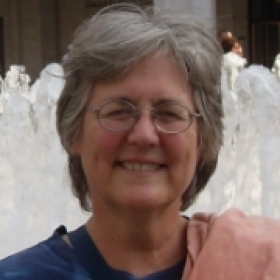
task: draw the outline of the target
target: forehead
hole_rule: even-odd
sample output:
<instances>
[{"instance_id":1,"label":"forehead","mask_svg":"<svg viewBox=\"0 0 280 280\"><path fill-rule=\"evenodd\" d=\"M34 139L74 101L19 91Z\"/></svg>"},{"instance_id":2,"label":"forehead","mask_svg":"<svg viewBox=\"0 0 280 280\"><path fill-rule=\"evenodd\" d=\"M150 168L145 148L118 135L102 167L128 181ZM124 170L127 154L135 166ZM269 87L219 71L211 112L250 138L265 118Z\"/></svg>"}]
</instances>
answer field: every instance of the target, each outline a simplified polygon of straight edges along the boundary
<instances>
[{"instance_id":1,"label":"forehead","mask_svg":"<svg viewBox=\"0 0 280 280\"><path fill-rule=\"evenodd\" d=\"M94 84L92 95L93 101L101 102L120 97L128 98L133 100L143 100L147 99L151 100L164 99L175 99L185 101L189 101L192 97L193 88L189 82L187 74L172 57L166 55L162 56L148 56L138 61L125 76L118 80Z\"/></svg>"}]
</instances>

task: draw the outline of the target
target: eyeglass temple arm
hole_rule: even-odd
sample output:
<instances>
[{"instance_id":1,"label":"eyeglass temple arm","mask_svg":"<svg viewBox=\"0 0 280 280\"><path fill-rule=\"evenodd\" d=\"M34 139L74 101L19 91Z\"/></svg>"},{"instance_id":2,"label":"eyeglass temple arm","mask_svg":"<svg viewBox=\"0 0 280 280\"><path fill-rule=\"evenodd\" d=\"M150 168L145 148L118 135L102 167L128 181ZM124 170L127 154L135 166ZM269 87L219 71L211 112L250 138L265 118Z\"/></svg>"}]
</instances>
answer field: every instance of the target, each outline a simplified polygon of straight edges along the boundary
<instances>
[{"instance_id":1,"label":"eyeglass temple arm","mask_svg":"<svg viewBox=\"0 0 280 280\"><path fill-rule=\"evenodd\" d=\"M191 112L189 113L194 117L201 117L203 116L199 113Z\"/></svg>"},{"instance_id":2,"label":"eyeglass temple arm","mask_svg":"<svg viewBox=\"0 0 280 280\"><path fill-rule=\"evenodd\" d=\"M88 108L88 111L91 112L95 113L99 111L99 109L94 107Z\"/></svg>"}]
</instances>

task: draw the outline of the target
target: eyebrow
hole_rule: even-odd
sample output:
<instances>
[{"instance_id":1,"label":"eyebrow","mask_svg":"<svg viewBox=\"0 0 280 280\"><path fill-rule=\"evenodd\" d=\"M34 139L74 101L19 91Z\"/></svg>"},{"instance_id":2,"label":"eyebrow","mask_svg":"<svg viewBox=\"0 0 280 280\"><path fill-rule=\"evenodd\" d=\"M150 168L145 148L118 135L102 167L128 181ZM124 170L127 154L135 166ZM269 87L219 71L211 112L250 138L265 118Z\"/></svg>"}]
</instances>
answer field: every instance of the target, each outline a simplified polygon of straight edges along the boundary
<instances>
[{"instance_id":1,"label":"eyebrow","mask_svg":"<svg viewBox=\"0 0 280 280\"><path fill-rule=\"evenodd\" d=\"M183 101L179 99L169 98L159 98L156 102L157 105L160 105L166 103L180 103L178 104L184 103Z\"/></svg>"},{"instance_id":2,"label":"eyebrow","mask_svg":"<svg viewBox=\"0 0 280 280\"><path fill-rule=\"evenodd\" d=\"M155 103L156 106L159 105L166 103L180 103L178 104L184 103L184 101L180 99L173 98L169 98L163 97L164 98L159 97L158 98L154 98L156 99L151 103ZM137 103L132 99L126 96L119 96L108 100L106 101L116 101L121 100L129 102L133 104Z\"/></svg>"}]
</instances>

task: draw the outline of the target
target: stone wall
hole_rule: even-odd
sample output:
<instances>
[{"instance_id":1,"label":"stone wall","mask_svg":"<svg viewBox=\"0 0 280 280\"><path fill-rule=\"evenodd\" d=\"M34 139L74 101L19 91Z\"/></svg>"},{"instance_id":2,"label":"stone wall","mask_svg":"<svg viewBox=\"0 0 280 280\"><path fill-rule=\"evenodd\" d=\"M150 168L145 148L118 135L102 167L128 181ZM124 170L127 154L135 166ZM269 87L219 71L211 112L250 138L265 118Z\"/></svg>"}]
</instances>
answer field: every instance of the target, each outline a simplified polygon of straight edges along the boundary
<instances>
[{"instance_id":1,"label":"stone wall","mask_svg":"<svg viewBox=\"0 0 280 280\"><path fill-rule=\"evenodd\" d=\"M8 66L13 64L25 66L33 81L37 78L39 71L48 64L54 62L60 62L62 57L67 51L67 46L71 41L73 33L77 26L85 19L94 14L102 5L112 1L100 1L94 0L90 1L72 0L70 5L69 0L0 0L0 17L4 18L5 37L4 42L6 66L5 72L8 71ZM155 0L154 4L160 8L170 8L179 10L183 12L195 14L200 16L209 21L211 26L215 26L215 0L203 1L205 0ZM154 2L152 1L131 1L131 2L146 4ZM99 5L88 5L92 3L98 3Z\"/></svg>"}]
</instances>

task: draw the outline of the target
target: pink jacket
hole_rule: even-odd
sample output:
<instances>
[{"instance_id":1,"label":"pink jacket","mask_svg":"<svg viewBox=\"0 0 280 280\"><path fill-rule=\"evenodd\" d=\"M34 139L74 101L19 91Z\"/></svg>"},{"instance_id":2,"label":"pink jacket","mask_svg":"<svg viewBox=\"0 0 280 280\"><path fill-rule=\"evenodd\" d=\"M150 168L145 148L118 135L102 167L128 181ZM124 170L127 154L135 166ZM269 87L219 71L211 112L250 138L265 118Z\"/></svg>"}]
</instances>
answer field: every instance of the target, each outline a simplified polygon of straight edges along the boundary
<instances>
[{"instance_id":1,"label":"pink jacket","mask_svg":"<svg viewBox=\"0 0 280 280\"><path fill-rule=\"evenodd\" d=\"M187 259L185 268L183 274L182 280L272 280L280 279L280 221L257 216L247 216L236 209L232 209L219 216L212 214L199 213L194 215L189 222L187 232Z\"/></svg>"}]
</instances>

